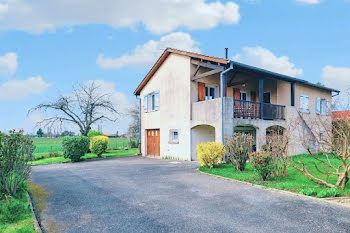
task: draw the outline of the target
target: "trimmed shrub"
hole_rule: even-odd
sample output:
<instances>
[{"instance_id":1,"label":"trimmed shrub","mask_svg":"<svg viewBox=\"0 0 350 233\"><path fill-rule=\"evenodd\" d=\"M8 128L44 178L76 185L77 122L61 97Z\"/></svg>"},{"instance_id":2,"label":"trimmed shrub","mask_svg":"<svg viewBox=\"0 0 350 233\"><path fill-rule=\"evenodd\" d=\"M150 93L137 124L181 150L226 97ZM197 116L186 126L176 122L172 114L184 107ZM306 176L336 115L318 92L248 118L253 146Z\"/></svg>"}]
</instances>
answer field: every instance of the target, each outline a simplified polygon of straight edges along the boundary
<instances>
[{"instance_id":1,"label":"trimmed shrub","mask_svg":"<svg viewBox=\"0 0 350 233\"><path fill-rule=\"evenodd\" d=\"M6 196L18 197L18 194L23 192L27 188L25 180L28 178L30 172L30 168L28 165L29 161L33 160L33 152L35 148L31 139L27 136L23 136L22 131L17 132L15 131L10 131L8 135L0 132L0 199Z\"/></svg>"},{"instance_id":2,"label":"trimmed shrub","mask_svg":"<svg viewBox=\"0 0 350 233\"><path fill-rule=\"evenodd\" d=\"M253 168L258 174L262 179L264 181L271 178L274 173L276 168L273 158L271 154L266 152L257 152L252 154L251 153L250 160L251 158L251 163Z\"/></svg>"},{"instance_id":3,"label":"trimmed shrub","mask_svg":"<svg viewBox=\"0 0 350 233\"><path fill-rule=\"evenodd\" d=\"M90 130L87 135L88 138L90 139L96 136L103 136L103 133L99 131L95 130Z\"/></svg>"},{"instance_id":4,"label":"trimmed shrub","mask_svg":"<svg viewBox=\"0 0 350 233\"><path fill-rule=\"evenodd\" d=\"M223 144L218 142L206 142L208 143L203 143L197 144L197 155L199 162L201 166L207 166L211 168L215 165L222 161L224 156L226 152L225 148Z\"/></svg>"},{"instance_id":5,"label":"trimmed shrub","mask_svg":"<svg viewBox=\"0 0 350 233\"><path fill-rule=\"evenodd\" d=\"M233 133L235 134L231 137L227 138L226 148L227 154L227 161L234 165L236 169L236 170L243 171L245 170L246 163L249 158L249 154L250 154L253 143L253 137L250 135L242 133Z\"/></svg>"},{"instance_id":6,"label":"trimmed shrub","mask_svg":"<svg viewBox=\"0 0 350 233\"><path fill-rule=\"evenodd\" d=\"M109 138L105 136L94 136L90 141L90 148L91 152L95 154L99 157L101 157L102 154L105 153L108 147L109 142Z\"/></svg>"},{"instance_id":7,"label":"trimmed shrub","mask_svg":"<svg viewBox=\"0 0 350 233\"><path fill-rule=\"evenodd\" d=\"M85 136L78 136L70 137L72 136L68 136L63 138L62 142L62 146L63 156L66 158L70 158L72 162L75 162L80 161L80 158L85 155L89 148L89 138Z\"/></svg>"}]
</instances>

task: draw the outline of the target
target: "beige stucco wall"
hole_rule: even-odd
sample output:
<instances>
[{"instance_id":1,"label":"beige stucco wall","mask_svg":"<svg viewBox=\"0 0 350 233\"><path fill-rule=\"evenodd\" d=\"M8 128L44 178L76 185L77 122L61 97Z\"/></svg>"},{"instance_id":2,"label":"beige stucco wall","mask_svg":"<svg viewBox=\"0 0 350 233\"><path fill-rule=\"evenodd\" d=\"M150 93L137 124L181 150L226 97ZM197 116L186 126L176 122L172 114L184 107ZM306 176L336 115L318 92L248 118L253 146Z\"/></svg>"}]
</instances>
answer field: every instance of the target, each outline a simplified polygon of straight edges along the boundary
<instances>
[{"instance_id":1,"label":"beige stucco wall","mask_svg":"<svg viewBox=\"0 0 350 233\"><path fill-rule=\"evenodd\" d=\"M190 144L191 140L191 134L190 115L191 111L190 100L190 58L188 57L175 54L170 54L168 58L167 58L157 71L152 78L142 90L140 94L141 98L142 111L141 118L141 140L142 144L141 149L142 155L146 155L146 140L145 133L146 129L160 129L160 156L170 156L186 160L190 160L191 148ZM145 113L143 109L144 105L143 101L145 95L158 90L160 91L160 110L155 112ZM173 144L169 143L170 129L175 129L179 130L179 144Z\"/></svg>"}]
</instances>

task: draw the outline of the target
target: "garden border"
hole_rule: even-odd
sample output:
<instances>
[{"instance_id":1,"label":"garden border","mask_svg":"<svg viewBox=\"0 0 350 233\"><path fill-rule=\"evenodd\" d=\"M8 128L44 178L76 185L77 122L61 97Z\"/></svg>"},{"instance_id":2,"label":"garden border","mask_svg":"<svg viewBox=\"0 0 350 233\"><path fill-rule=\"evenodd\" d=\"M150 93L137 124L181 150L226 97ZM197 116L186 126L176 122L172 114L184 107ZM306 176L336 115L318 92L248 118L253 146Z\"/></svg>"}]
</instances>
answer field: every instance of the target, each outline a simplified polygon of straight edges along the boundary
<instances>
[{"instance_id":1,"label":"garden border","mask_svg":"<svg viewBox=\"0 0 350 233\"><path fill-rule=\"evenodd\" d=\"M34 210L32 199L29 193L27 192L26 191L26 195L28 202L29 203L32 214L32 218L34 225L35 230L40 233L43 233L43 231L36 215L36 212Z\"/></svg>"},{"instance_id":2,"label":"garden border","mask_svg":"<svg viewBox=\"0 0 350 233\"><path fill-rule=\"evenodd\" d=\"M318 198L311 196L304 195L294 192L286 190L282 190L274 188L268 187L262 185L250 183L251 182L242 181L225 177L217 175L204 172L199 170L199 168L195 169L200 173L218 178L225 179L230 181L249 185L254 186L261 189L268 189L277 192L279 192L300 197L304 198L308 198L310 199L325 202L323 203L333 204L347 208L350 208L350 203L349 205L336 201L336 197L328 198ZM341 196L340 199L342 199Z\"/></svg>"}]
</instances>

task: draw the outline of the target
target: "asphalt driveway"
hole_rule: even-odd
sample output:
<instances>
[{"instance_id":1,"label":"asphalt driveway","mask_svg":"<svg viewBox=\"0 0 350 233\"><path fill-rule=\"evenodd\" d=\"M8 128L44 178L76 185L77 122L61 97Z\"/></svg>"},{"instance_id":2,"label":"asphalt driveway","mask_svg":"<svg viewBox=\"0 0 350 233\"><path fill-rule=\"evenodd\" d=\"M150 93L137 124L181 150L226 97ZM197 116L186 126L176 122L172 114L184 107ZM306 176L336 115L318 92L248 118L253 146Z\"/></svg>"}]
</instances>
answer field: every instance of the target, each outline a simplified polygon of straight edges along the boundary
<instances>
[{"instance_id":1,"label":"asphalt driveway","mask_svg":"<svg viewBox=\"0 0 350 233\"><path fill-rule=\"evenodd\" d=\"M128 157L108 160L104 160L71 164L62 164L32 167L32 181L41 185L51 193L48 199L48 205L41 215L42 223L48 232L165 232L316 232L350 232L350 209L343 207L289 194L263 189L202 174L196 171L197 163L183 162L175 162L137 157Z\"/></svg>"}]
</instances>

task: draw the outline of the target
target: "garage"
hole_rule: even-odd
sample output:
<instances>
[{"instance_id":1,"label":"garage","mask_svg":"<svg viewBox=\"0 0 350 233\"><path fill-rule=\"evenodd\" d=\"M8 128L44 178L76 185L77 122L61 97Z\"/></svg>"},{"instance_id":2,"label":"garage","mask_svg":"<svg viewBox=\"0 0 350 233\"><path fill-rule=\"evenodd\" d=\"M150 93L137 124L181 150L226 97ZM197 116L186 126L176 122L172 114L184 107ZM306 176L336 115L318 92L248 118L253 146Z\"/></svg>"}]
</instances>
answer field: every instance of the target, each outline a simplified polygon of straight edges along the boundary
<instances>
[{"instance_id":1,"label":"garage","mask_svg":"<svg viewBox=\"0 0 350 233\"><path fill-rule=\"evenodd\" d=\"M160 130L158 129L148 129L150 130L146 130L147 136L147 155L154 156L160 156Z\"/></svg>"}]
</instances>

